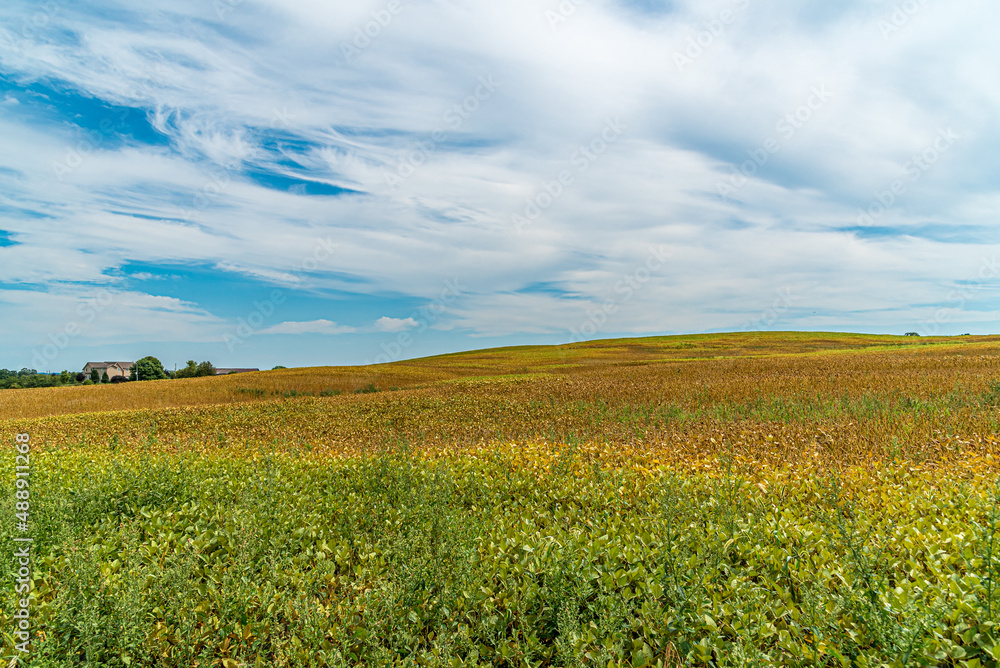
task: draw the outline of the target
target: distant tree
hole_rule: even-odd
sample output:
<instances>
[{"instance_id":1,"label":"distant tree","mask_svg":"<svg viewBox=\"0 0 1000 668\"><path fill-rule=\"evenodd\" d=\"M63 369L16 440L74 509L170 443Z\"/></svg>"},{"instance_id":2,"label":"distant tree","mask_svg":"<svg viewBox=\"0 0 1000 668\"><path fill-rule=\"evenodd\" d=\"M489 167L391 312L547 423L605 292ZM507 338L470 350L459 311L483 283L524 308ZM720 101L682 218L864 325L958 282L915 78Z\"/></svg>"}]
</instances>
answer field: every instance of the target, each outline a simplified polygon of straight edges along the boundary
<instances>
[{"instance_id":1,"label":"distant tree","mask_svg":"<svg viewBox=\"0 0 1000 668\"><path fill-rule=\"evenodd\" d=\"M126 382L129 382L129 378L121 375L111 378L110 382L113 384L118 384Z\"/></svg>"},{"instance_id":2,"label":"distant tree","mask_svg":"<svg viewBox=\"0 0 1000 668\"><path fill-rule=\"evenodd\" d=\"M108 376L106 369L101 375L100 381L102 384L106 384L110 382L109 376Z\"/></svg>"},{"instance_id":3,"label":"distant tree","mask_svg":"<svg viewBox=\"0 0 1000 668\"><path fill-rule=\"evenodd\" d=\"M205 361L197 365L197 369L196 376L201 377L212 376L216 376L216 369L212 363L208 361Z\"/></svg>"},{"instance_id":4,"label":"distant tree","mask_svg":"<svg viewBox=\"0 0 1000 668\"><path fill-rule=\"evenodd\" d=\"M148 356L139 360L132 366L131 379L145 381L149 380L166 379L167 375L160 360L152 356Z\"/></svg>"},{"instance_id":5,"label":"distant tree","mask_svg":"<svg viewBox=\"0 0 1000 668\"><path fill-rule=\"evenodd\" d=\"M286 369L287 367L278 365L280 366L274 366L272 370Z\"/></svg>"},{"instance_id":6,"label":"distant tree","mask_svg":"<svg viewBox=\"0 0 1000 668\"><path fill-rule=\"evenodd\" d=\"M83 383L87 378L86 374L85 374L81 372L76 374L75 379L77 383Z\"/></svg>"},{"instance_id":7,"label":"distant tree","mask_svg":"<svg viewBox=\"0 0 1000 668\"><path fill-rule=\"evenodd\" d=\"M917 332L907 332L903 335L905 336L914 337L918 337L921 335Z\"/></svg>"},{"instance_id":8,"label":"distant tree","mask_svg":"<svg viewBox=\"0 0 1000 668\"><path fill-rule=\"evenodd\" d=\"M41 374L33 369L22 369L18 371L4 369L0 369L0 389L18 389L27 388L50 387L56 386L60 384L62 378L62 374Z\"/></svg>"},{"instance_id":9,"label":"distant tree","mask_svg":"<svg viewBox=\"0 0 1000 668\"><path fill-rule=\"evenodd\" d=\"M60 374L59 379L61 384L70 384L72 381L72 377L71 373L67 370L63 370Z\"/></svg>"},{"instance_id":10,"label":"distant tree","mask_svg":"<svg viewBox=\"0 0 1000 668\"><path fill-rule=\"evenodd\" d=\"M212 363L208 361L204 361L199 364L193 360L189 360L184 368L178 370L175 374L176 378L187 378L211 376L216 375L216 369Z\"/></svg>"},{"instance_id":11,"label":"distant tree","mask_svg":"<svg viewBox=\"0 0 1000 668\"><path fill-rule=\"evenodd\" d=\"M96 368L91 371L89 379L94 383L100 383L100 373Z\"/></svg>"},{"instance_id":12,"label":"distant tree","mask_svg":"<svg viewBox=\"0 0 1000 668\"><path fill-rule=\"evenodd\" d=\"M197 376L198 366L194 360L189 360L184 368L177 370L174 376L179 379L186 378L191 378Z\"/></svg>"}]
</instances>

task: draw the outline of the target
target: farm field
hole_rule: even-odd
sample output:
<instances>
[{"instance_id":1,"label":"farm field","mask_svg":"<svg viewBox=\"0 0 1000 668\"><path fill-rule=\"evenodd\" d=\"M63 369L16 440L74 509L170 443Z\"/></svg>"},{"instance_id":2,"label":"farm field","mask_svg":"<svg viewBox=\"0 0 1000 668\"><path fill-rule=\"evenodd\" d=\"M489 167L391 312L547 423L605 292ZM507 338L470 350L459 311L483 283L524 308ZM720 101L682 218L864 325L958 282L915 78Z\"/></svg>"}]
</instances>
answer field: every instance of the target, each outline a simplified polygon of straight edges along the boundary
<instances>
[{"instance_id":1,"label":"farm field","mask_svg":"<svg viewBox=\"0 0 1000 668\"><path fill-rule=\"evenodd\" d=\"M15 434L31 435L32 666L771 666L999 666L1000 641L1000 337L917 338L837 334L749 333L619 340L460 353L374 367L293 369L228 377L0 392L2 459L7 471L0 534L9 547L15 537ZM16 561L8 558L2 610L3 661L13 658Z\"/></svg>"}]
</instances>

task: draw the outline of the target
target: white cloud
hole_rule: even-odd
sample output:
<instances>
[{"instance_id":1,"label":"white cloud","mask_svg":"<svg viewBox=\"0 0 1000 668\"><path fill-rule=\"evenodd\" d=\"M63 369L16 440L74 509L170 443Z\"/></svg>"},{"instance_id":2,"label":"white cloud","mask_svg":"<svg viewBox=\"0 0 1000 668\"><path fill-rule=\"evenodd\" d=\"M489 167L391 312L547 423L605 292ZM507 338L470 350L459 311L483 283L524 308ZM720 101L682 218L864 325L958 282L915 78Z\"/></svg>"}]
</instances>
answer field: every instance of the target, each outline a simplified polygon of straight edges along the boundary
<instances>
[{"instance_id":1,"label":"white cloud","mask_svg":"<svg viewBox=\"0 0 1000 668\"><path fill-rule=\"evenodd\" d=\"M1000 91L978 63L992 47L999 6L985 0L963 0L951 5L924 3L899 31L884 36L878 25L892 8L872 1L824 5L825 19L777 0L755 0L681 73L673 60L732 0L678 1L674 12L648 17L608 0L588 2L554 30L536 0L472 4L435 0L407 5L350 64L340 50L384 3L240 2L220 20L212 4L158 0L119 23L102 18L125 5L107 0L100 11L64 6L27 42L16 29L35 6L15 0L0 7L0 65L18 81L55 81L95 98L142 108L169 146L103 142L60 179L52 164L67 162L87 136L60 124L24 121L28 96L0 120L0 227L16 236L18 245L0 249L0 279L44 293L71 282L107 283L128 263L192 263L313 295L327 291L433 300L445 278L460 278L470 289L434 324L484 334L563 333L615 294L614 286L641 262L648 246L668 243L677 253L606 323L605 331L642 332L736 328L771 303L778 289L824 284L802 295L809 313L788 312L791 319L826 313L883 313L885 321L911 319L929 302L945 300L954 281L975 276L982 255L995 253L1000 194L993 180ZM903 174L906 161L926 148L942 126L963 136L878 222L884 231L856 230L858 211ZM802 107L818 84L833 94L727 201L717 189L775 133L779 120ZM280 180L297 176L364 192L358 197L308 197L286 191ZM582 171L573 158L619 115L629 127ZM957 243L893 232L962 225L985 229L980 239ZM510 217L548 196L539 216L518 234ZM415 320L383 317L371 328L393 333L416 326ZM343 327L323 320L285 324L332 334ZM209 336L216 322L194 318L185 336ZM502 84L486 99L474 98L483 76ZM402 167L408 176L393 189L385 179ZM550 195L564 169L574 181ZM317 238L336 241L318 254Z\"/></svg>"},{"instance_id":2,"label":"white cloud","mask_svg":"<svg viewBox=\"0 0 1000 668\"><path fill-rule=\"evenodd\" d=\"M219 342L227 329L227 323L197 305L179 299L114 289L82 286L59 286L47 292L23 290L0 290L0 309L5 323L16 323L16 326L0 327L0 345L5 349L17 349L23 357L20 364L40 369L65 368L80 351L100 345L123 349L136 342L153 343L169 343L177 341L200 343Z\"/></svg>"},{"instance_id":3,"label":"white cloud","mask_svg":"<svg viewBox=\"0 0 1000 668\"><path fill-rule=\"evenodd\" d=\"M333 335L349 333L353 333L357 331L354 327L342 326L334 322L323 319L305 322L292 322L294 321L283 322L263 330L259 333L264 334L320 334Z\"/></svg>"},{"instance_id":4,"label":"white cloud","mask_svg":"<svg viewBox=\"0 0 1000 668\"><path fill-rule=\"evenodd\" d=\"M375 321L374 326L377 331L394 333L403 331L417 327L419 323L413 317L408 317L404 319L394 318L384 316Z\"/></svg>"}]
</instances>

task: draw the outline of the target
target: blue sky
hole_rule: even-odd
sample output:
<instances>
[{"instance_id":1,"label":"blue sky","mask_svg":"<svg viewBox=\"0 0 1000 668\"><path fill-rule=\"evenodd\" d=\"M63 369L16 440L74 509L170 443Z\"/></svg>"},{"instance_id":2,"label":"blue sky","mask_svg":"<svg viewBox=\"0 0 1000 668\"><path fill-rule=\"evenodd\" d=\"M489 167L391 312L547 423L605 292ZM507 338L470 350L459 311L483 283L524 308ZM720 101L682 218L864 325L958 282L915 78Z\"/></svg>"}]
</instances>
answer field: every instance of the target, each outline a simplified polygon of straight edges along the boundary
<instances>
[{"instance_id":1,"label":"blue sky","mask_svg":"<svg viewBox=\"0 0 1000 668\"><path fill-rule=\"evenodd\" d=\"M167 366L207 358L219 366L361 364L481 347L636 335L775 329L940 334L995 332L1000 311L1000 91L994 45L1000 7L985 0L860 0L838 3L798 0L511 0L499 3L410 0L339 3L273 0L159 1L143 3L8 0L0 9L0 366L78 369L87 361L159 356Z\"/></svg>"}]
</instances>

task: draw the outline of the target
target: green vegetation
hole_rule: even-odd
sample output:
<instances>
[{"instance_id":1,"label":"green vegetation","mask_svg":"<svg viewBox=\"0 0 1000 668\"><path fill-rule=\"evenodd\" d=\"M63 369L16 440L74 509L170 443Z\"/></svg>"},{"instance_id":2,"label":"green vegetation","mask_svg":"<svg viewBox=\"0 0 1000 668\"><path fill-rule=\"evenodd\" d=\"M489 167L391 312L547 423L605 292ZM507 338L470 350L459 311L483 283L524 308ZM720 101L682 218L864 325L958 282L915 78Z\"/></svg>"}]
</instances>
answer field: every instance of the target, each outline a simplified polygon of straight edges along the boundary
<instances>
[{"instance_id":1,"label":"green vegetation","mask_svg":"<svg viewBox=\"0 0 1000 668\"><path fill-rule=\"evenodd\" d=\"M648 665L679 655L695 666L788 666L999 665L1000 489L967 472L946 483L936 473L886 469L875 475L813 471L762 476L725 462L715 475L607 469L594 456L573 448L427 460L403 448L373 456L319 464L292 450L260 452L253 458L180 454L148 458L74 448L46 452L35 463L36 619L47 631L32 666L155 666ZM13 490L8 490L0 523L4 542L11 540Z\"/></svg>"},{"instance_id":2,"label":"green vegetation","mask_svg":"<svg viewBox=\"0 0 1000 668\"><path fill-rule=\"evenodd\" d=\"M29 388L58 387L78 384L76 380L76 375L68 371L63 371L58 374L49 374L39 373L34 369L23 368L19 371L0 369L0 389L16 389Z\"/></svg>"},{"instance_id":3,"label":"green vegetation","mask_svg":"<svg viewBox=\"0 0 1000 668\"><path fill-rule=\"evenodd\" d=\"M153 667L460 666L538 668L573 666L905 668L911 666L1000 668L1000 339L951 340L792 334L714 335L488 351L367 368L282 370L242 377L4 393L0 441L31 433L32 667ZM0 539L10 545L16 533L16 489L10 484L0 491ZM15 593L0 587L0 628L12 629ZM0 465L15 469L14 451L0 449ZM13 584L17 563L8 559L0 574ZM13 659L12 636L6 635L0 662Z\"/></svg>"},{"instance_id":4,"label":"green vegetation","mask_svg":"<svg viewBox=\"0 0 1000 668\"><path fill-rule=\"evenodd\" d=\"M216 375L216 369L212 363L208 361L197 363L193 360L189 360L185 368L179 369L173 376L178 379L200 377L211 377Z\"/></svg>"},{"instance_id":5,"label":"green vegetation","mask_svg":"<svg viewBox=\"0 0 1000 668\"><path fill-rule=\"evenodd\" d=\"M131 381L140 380L144 381L164 379L168 377L160 360L152 356L147 356L135 362L132 367L131 372Z\"/></svg>"}]
</instances>

